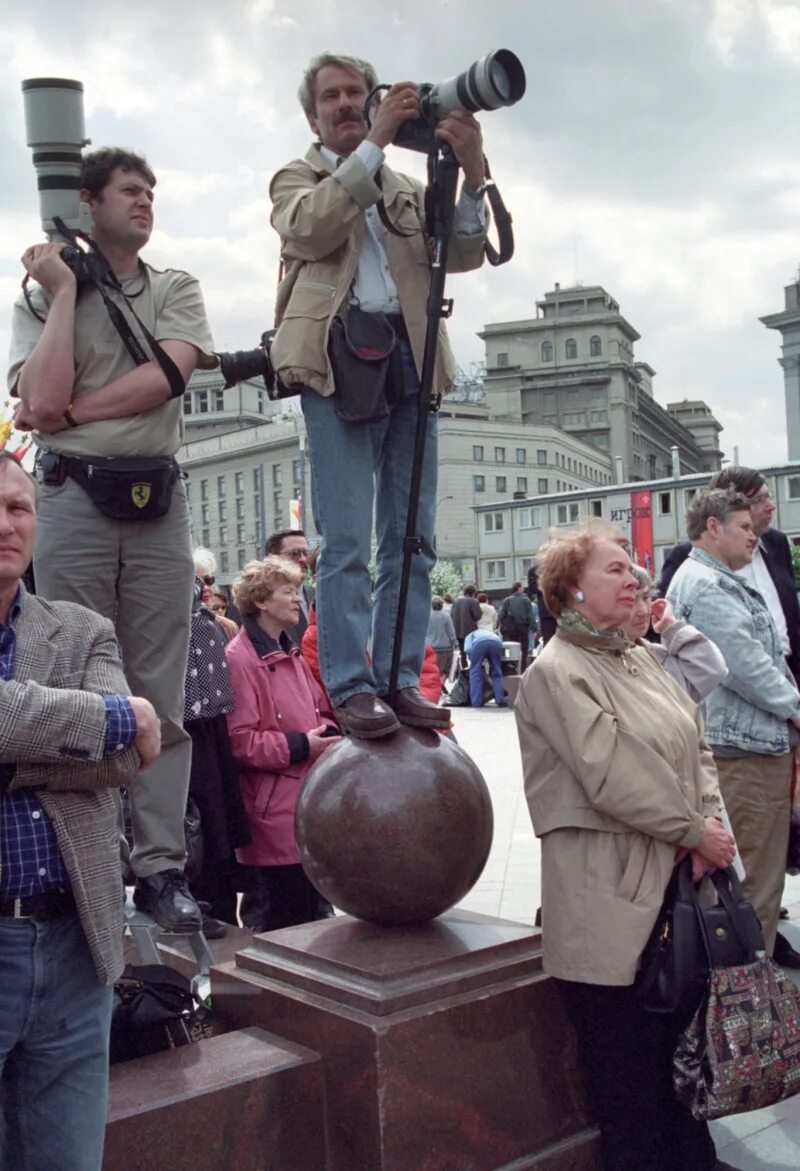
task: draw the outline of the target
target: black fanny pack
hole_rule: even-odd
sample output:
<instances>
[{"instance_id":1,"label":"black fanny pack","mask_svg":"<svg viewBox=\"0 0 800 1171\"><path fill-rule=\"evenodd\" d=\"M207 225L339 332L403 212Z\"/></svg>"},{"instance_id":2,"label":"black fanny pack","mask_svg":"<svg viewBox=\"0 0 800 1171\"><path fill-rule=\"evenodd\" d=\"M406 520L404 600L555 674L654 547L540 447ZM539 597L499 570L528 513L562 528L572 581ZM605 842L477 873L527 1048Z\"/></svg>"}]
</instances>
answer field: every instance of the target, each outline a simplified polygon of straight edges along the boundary
<instances>
[{"instance_id":1,"label":"black fanny pack","mask_svg":"<svg viewBox=\"0 0 800 1171\"><path fill-rule=\"evenodd\" d=\"M116 521L150 521L164 516L169 510L174 486L180 474L176 461L170 457L143 457L121 458L72 457L50 452L41 458L44 483L61 483L67 475L88 494L94 505L102 514Z\"/></svg>"},{"instance_id":2,"label":"black fanny pack","mask_svg":"<svg viewBox=\"0 0 800 1171\"><path fill-rule=\"evenodd\" d=\"M370 313L350 305L334 317L331 323L329 341L329 355L334 377L334 404L337 415L346 423L364 423L377 421L387 416L391 406L403 397L402 357L397 338L405 336L402 318L391 318L382 313Z\"/></svg>"}]
</instances>

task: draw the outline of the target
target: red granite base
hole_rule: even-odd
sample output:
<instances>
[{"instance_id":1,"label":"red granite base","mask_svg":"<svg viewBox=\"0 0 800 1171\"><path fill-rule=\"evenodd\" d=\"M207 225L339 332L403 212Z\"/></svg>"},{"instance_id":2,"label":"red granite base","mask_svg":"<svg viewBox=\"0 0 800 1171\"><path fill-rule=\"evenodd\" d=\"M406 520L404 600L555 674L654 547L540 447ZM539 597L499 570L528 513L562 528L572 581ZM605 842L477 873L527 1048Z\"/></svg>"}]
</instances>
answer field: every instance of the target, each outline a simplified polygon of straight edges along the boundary
<instances>
[{"instance_id":1,"label":"red granite base","mask_svg":"<svg viewBox=\"0 0 800 1171\"><path fill-rule=\"evenodd\" d=\"M319 1055L256 1028L249 1028L112 1066L103 1171L256 1171L326 1171L324 1094Z\"/></svg>"},{"instance_id":2,"label":"red granite base","mask_svg":"<svg viewBox=\"0 0 800 1171\"><path fill-rule=\"evenodd\" d=\"M456 910L421 928L381 928L345 916L258 937L230 963L212 970L213 1003L226 1028L256 1024L322 1054L328 1111L329 1171L512 1171L597 1171L596 1135L587 1117L580 1085L575 1038L563 1010L557 986L541 973L540 933L522 925Z\"/></svg>"}]
</instances>

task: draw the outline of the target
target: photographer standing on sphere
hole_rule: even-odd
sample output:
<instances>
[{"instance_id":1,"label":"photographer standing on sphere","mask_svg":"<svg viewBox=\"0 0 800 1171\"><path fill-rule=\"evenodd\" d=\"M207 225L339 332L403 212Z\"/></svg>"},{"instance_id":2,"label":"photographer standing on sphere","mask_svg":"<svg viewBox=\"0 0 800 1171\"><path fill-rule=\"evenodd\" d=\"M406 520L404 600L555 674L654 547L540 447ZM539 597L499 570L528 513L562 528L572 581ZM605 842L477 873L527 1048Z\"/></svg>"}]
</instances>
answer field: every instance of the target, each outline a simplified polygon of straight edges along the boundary
<instances>
[{"instance_id":1,"label":"photographer standing on sphere","mask_svg":"<svg viewBox=\"0 0 800 1171\"><path fill-rule=\"evenodd\" d=\"M191 743L182 722L194 574L186 493L174 458L182 439L183 388L197 365L216 365L200 287L194 278L178 270L157 271L138 257L152 233L155 177L143 157L110 147L85 156L80 181L82 201L90 205L94 240L114 274L101 279L104 292L116 305L140 348L155 358L136 364L96 285L77 278L60 256L62 243L34 244L21 258L28 276L40 286L15 303L8 386L19 399L16 427L33 429L38 452L39 522L34 561L37 591L50 601L71 600L85 604L114 622L132 690L152 701L161 721L162 755L140 775L130 793L134 845L130 863L136 878L135 903L167 930L191 932L201 927L201 915L185 881L184 817L189 778Z\"/></svg>"},{"instance_id":2,"label":"photographer standing on sphere","mask_svg":"<svg viewBox=\"0 0 800 1171\"><path fill-rule=\"evenodd\" d=\"M417 525L423 548L412 560L394 711L387 703L420 389L430 271L423 185L384 166L384 152L404 122L419 119L418 88L412 83L395 83L373 109L371 128L362 114L369 94L379 83L373 67L358 58L326 53L311 60L298 95L317 141L304 157L278 170L271 183L272 224L280 236L284 274L278 293L272 363L285 386L299 386L310 447L314 519L323 540L317 578L321 671L341 726L355 736L372 739L394 732L400 725L447 727L448 714L420 696L418 685L430 608L437 469L436 416L430 413ZM378 412L361 403L351 379L328 358L332 321L357 309L393 328L402 364ZM473 116L457 109L438 122L435 134L450 147L465 173L456 211L447 268L463 272L480 267L484 252L485 226L483 200L485 169L480 128ZM432 392L442 395L453 385L455 365L442 322ZM373 500L377 541L376 589L373 609L369 569ZM364 656L372 637L371 665Z\"/></svg>"}]
</instances>

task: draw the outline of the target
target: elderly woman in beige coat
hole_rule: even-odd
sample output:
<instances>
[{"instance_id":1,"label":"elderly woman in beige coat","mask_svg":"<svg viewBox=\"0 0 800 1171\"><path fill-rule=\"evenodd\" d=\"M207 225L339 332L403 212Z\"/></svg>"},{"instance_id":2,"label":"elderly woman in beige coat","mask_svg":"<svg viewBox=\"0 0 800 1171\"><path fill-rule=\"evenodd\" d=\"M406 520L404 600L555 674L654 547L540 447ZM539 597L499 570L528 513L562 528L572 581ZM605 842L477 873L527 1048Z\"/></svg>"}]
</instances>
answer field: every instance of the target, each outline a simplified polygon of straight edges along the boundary
<instances>
[{"instance_id":1,"label":"elderly woman in beige coat","mask_svg":"<svg viewBox=\"0 0 800 1171\"><path fill-rule=\"evenodd\" d=\"M601 1130L604 1171L710 1171L718 1164L707 1126L694 1120L673 1098L670 1069L678 1022L647 1013L638 1006L634 987L640 956L653 928L675 861L691 851L696 879L708 869L731 863L735 844L718 820L721 806L714 763L703 738L700 711L643 646L630 643L621 631L633 608L637 587L620 534L610 526L598 525L558 537L540 553L537 564L544 601L559 623L556 634L523 679L515 707L530 815L541 847L544 970L561 981L583 1044L588 1086Z\"/></svg>"}]
</instances>

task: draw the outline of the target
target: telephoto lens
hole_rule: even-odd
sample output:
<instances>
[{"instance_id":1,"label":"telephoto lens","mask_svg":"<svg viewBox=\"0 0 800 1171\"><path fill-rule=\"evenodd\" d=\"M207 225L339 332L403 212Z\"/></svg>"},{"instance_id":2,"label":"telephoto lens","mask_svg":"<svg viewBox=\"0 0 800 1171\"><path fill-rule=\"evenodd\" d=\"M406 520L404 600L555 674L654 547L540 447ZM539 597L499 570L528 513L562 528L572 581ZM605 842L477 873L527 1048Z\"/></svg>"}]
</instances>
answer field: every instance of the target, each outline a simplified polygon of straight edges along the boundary
<instances>
[{"instance_id":1,"label":"telephoto lens","mask_svg":"<svg viewBox=\"0 0 800 1171\"><path fill-rule=\"evenodd\" d=\"M438 121L454 110L459 109L474 113L480 111L489 111L513 105L525 95L526 77L521 61L511 50L501 49L491 52L477 61L461 74L429 87L421 97L421 111L423 115Z\"/></svg>"},{"instance_id":2,"label":"telephoto lens","mask_svg":"<svg viewBox=\"0 0 800 1171\"><path fill-rule=\"evenodd\" d=\"M82 150L89 142L85 133L82 83L76 80L55 78L32 78L22 82L27 143L33 150L33 162L37 173L42 225L44 232L51 236L58 234L53 218L58 217L73 231L89 232L91 225L89 207L80 201L80 177L82 165Z\"/></svg>"}]
</instances>

